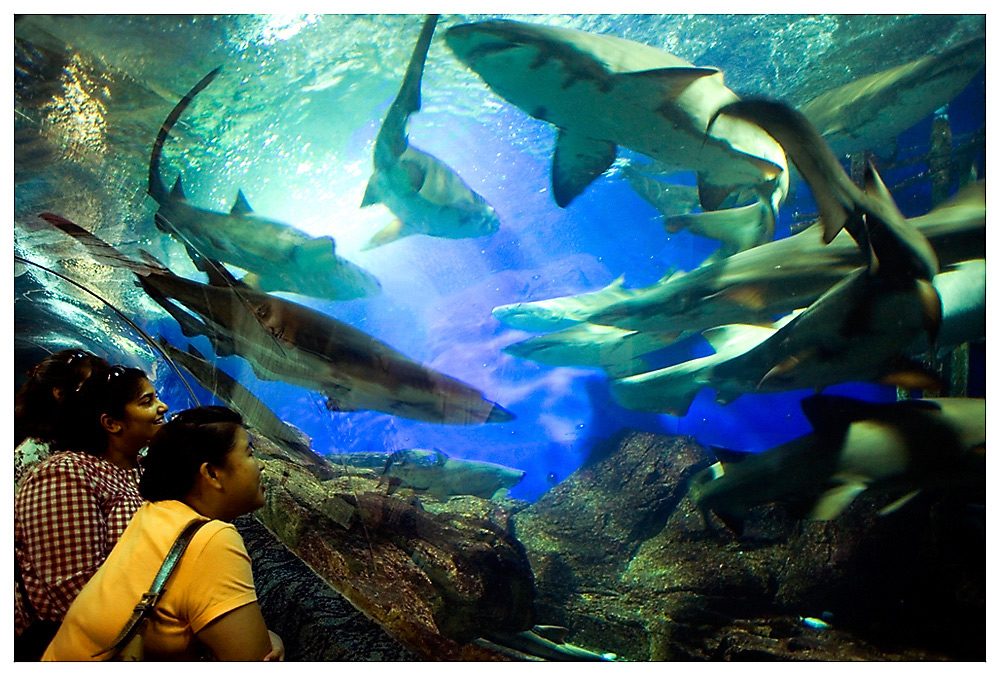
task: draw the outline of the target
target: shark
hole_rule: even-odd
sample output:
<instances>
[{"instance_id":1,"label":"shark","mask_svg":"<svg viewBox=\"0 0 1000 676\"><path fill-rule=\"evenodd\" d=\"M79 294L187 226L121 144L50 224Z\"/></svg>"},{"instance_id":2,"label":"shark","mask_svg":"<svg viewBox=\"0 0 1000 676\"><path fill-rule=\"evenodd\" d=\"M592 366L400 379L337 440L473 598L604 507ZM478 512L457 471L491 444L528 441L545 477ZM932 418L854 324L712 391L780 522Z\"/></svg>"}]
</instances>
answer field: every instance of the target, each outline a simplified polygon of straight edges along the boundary
<instances>
[{"instance_id":1,"label":"shark","mask_svg":"<svg viewBox=\"0 0 1000 676\"><path fill-rule=\"evenodd\" d=\"M624 287L625 276L621 275L606 286L596 291L536 301L512 303L495 307L491 313L496 319L513 328L533 332L548 332L567 328L579 323L605 308L630 298L638 292ZM672 275L674 271L670 271L667 276Z\"/></svg>"},{"instance_id":2,"label":"shark","mask_svg":"<svg viewBox=\"0 0 1000 676\"><path fill-rule=\"evenodd\" d=\"M709 513L714 514L732 531L741 536L745 520L753 507L776 501L789 502L798 515L815 520L831 520L842 514L859 495L867 491L898 497L880 509L881 516L898 510L923 491L955 486L985 487L986 408L984 399L943 398L907 400L879 405L841 396L815 395L803 399L800 405L815 431L761 453L735 453L726 449L713 449L720 461L692 476L689 495L710 524Z\"/></svg>"},{"instance_id":3,"label":"shark","mask_svg":"<svg viewBox=\"0 0 1000 676\"><path fill-rule=\"evenodd\" d=\"M146 262L132 261L85 229L65 219L49 219L52 223L84 245L99 262L133 271L139 285L156 303L175 302L196 318L185 324L188 331L205 331L214 344L246 360L260 379L284 382L324 394L327 410L344 412L369 410L425 422L459 425L508 422L514 415L468 384L424 366L368 334L304 305L217 277L226 273L214 266L205 267L218 275L207 284L177 276L146 254Z\"/></svg>"},{"instance_id":4,"label":"shark","mask_svg":"<svg viewBox=\"0 0 1000 676\"><path fill-rule=\"evenodd\" d=\"M159 206L153 220L157 227L182 243L193 257L199 256L231 265L247 272L242 279L245 284L264 292L281 291L327 300L340 301L374 296L381 292L377 279L364 269L337 255L334 238L328 236L314 237L281 222L263 217L254 212L243 192L239 190L230 211L225 213L203 209L192 204L186 197L180 174L169 191L160 172L163 145L174 126L196 95L206 88L222 70L218 67L201 79L176 105L162 124L152 149L149 166L148 193Z\"/></svg>"},{"instance_id":5,"label":"shark","mask_svg":"<svg viewBox=\"0 0 1000 676\"><path fill-rule=\"evenodd\" d=\"M451 239L482 237L495 233L499 227L499 219L491 205L470 187L445 163L409 143L406 130L410 115L421 109L421 83L426 56L439 15L427 15L398 94L388 109L375 141L373 157L374 171L368 182L361 205L365 207L380 203L385 204L396 218L387 226L372 237L362 250L369 250L406 237L418 234Z\"/></svg>"},{"instance_id":6,"label":"shark","mask_svg":"<svg viewBox=\"0 0 1000 676\"><path fill-rule=\"evenodd\" d=\"M520 482L524 475L524 471L489 462L465 460L450 457L439 449L406 449L389 454L378 483L388 483L390 493L400 486L414 490L418 494L429 495L442 502L453 496L470 495L486 499L497 499L505 496L508 490Z\"/></svg>"},{"instance_id":7,"label":"shark","mask_svg":"<svg viewBox=\"0 0 1000 676\"><path fill-rule=\"evenodd\" d=\"M680 332L646 333L582 322L563 329L532 337L505 347L502 351L513 356L556 367L594 367L603 369L612 376L617 377L648 371L648 366L642 356L673 344L685 336Z\"/></svg>"},{"instance_id":8,"label":"shark","mask_svg":"<svg viewBox=\"0 0 1000 676\"><path fill-rule=\"evenodd\" d=\"M621 175L627 182L633 191L665 217L687 214L692 212L700 206L697 187L687 185L671 183L659 180L642 169L638 168L633 163L627 163L621 170Z\"/></svg>"},{"instance_id":9,"label":"shark","mask_svg":"<svg viewBox=\"0 0 1000 676\"><path fill-rule=\"evenodd\" d=\"M583 318L591 322L639 331L698 331L729 324L771 323L775 317L809 305L846 276L867 263L862 252L847 232L839 232L829 245L823 243L824 224L816 223L791 236L763 244L688 272L673 275L595 310ZM986 198L984 181L975 181L960 189L954 197L921 216L906 220L931 243L942 267L985 257ZM554 305L572 304L571 297L536 302Z\"/></svg>"},{"instance_id":10,"label":"shark","mask_svg":"<svg viewBox=\"0 0 1000 676\"><path fill-rule=\"evenodd\" d=\"M842 155L871 150L884 152L885 139L893 139L948 103L966 87L974 76L986 66L986 41L984 35L960 43L937 54L927 54L915 60L853 81L815 97L800 107L801 113L811 121L836 154Z\"/></svg>"},{"instance_id":11,"label":"shark","mask_svg":"<svg viewBox=\"0 0 1000 676\"><path fill-rule=\"evenodd\" d=\"M312 450L310 439L302 431L280 419L269 407L238 381L214 364L191 344L186 351L175 346L161 336L157 342L161 349L193 376L207 390L221 402L240 413L249 426L275 443L285 452L288 458L312 471L322 478L329 478L332 474L331 467L324 458Z\"/></svg>"},{"instance_id":12,"label":"shark","mask_svg":"<svg viewBox=\"0 0 1000 676\"><path fill-rule=\"evenodd\" d=\"M737 100L718 69L699 67L654 47L612 36L564 28L506 20L491 20L454 26L447 31L445 41L461 62L477 73L493 91L534 118L556 125L557 135L551 170L552 195L557 205L564 208L613 164L619 145L679 168L697 173L701 207L711 211L719 207L734 193L755 190L763 201L777 209L788 189L787 161L780 145L757 125L726 116L707 134L709 123L718 109Z\"/></svg>"}]
</instances>

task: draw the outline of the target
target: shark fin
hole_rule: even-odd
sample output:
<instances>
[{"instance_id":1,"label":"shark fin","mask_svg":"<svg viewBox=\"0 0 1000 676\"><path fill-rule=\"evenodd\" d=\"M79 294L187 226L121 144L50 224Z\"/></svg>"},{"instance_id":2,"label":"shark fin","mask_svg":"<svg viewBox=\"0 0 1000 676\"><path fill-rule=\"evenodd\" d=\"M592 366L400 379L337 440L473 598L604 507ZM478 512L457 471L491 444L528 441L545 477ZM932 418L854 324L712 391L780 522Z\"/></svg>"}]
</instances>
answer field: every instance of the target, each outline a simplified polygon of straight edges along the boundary
<instances>
[{"instance_id":1,"label":"shark fin","mask_svg":"<svg viewBox=\"0 0 1000 676\"><path fill-rule=\"evenodd\" d=\"M663 104L656 111L662 114L671 111L676 105L675 101L692 83L704 77L709 77L721 73L717 68L689 66L690 67L670 67L622 73L614 75L614 84L616 88L624 87L633 92L641 89L643 100L662 100Z\"/></svg>"},{"instance_id":2,"label":"shark fin","mask_svg":"<svg viewBox=\"0 0 1000 676\"><path fill-rule=\"evenodd\" d=\"M602 367L605 372L610 378L615 379L622 378L647 372L651 369L647 360L640 356L623 363L604 366Z\"/></svg>"},{"instance_id":3,"label":"shark fin","mask_svg":"<svg viewBox=\"0 0 1000 676\"><path fill-rule=\"evenodd\" d=\"M593 139L559 129L552 164L551 178L554 198L558 206L565 207L595 179L606 171L615 159L617 148L613 142Z\"/></svg>"},{"instance_id":4,"label":"shark fin","mask_svg":"<svg viewBox=\"0 0 1000 676\"><path fill-rule=\"evenodd\" d=\"M743 186L719 186L711 184L704 180L700 172L697 176L697 182L699 201L704 211L714 211L720 208L725 200L733 191Z\"/></svg>"},{"instance_id":5,"label":"shark fin","mask_svg":"<svg viewBox=\"0 0 1000 676\"><path fill-rule=\"evenodd\" d=\"M878 513L879 516L885 516L898 510L917 496L921 491L919 488L906 494L882 508Z\"/></svg>"},{"instance_id":6,"label":"shark fin","mask_svg":"<svg viewBox=\"0 0 1000 676\"><path fill-rule=\"evenodd\" d=\"M744 345L750 347L759 344L774 334L775 330L769 327L739 324L732 324L708 329L702 332L702 336L714 349L718 353Z\"/></svg>"},{"instance_id":7,"label":"shark fin","mask_svg":"<svg viewBox=\"0 0 1000 676\"><path fill-rule=\"evenodd\" d=\"M170 194L173 197L177 199L186 199L186 197L182 185L181 175L178 175Z\"/></svg>"},{"instance_id":8,"label":"shark fin","mask_svg":"<svg viewBox=\"0 0 1000 676\"><path fill-rule=\"evenodd\" d=\"M402 160L399 164L406 176L407 183L413 192L419 192L423 187L426 180L427 173L424 167L417 162L410 160Z\"/></svg>"},{"instance_id":9,"label":"shark fin","mask_svg":"<svg viewBox=\"0 0 1000 676\"><path fill-rule=\"evenodd\" d=\"M858 481L850 481L835 487L822 494L813 507L808 516L811 520L830 520L841 514L860 493L867 489L867 485Z\"/></svg>"},{"instance_id":10,"label":"shark fin","mask_svg":"<svg viewBox=\"0 0 1000 676\"><path fill-rule=\"evenodd\" d=\"M235 201L230 213L231 216L244 216L252 214L253 210L250 205L242 190L239 190Z\"/></svg>"},{"instance_id":11,"label":"shark fin","mask_svg":"<svg viewBox=\"0 0 1000 676\"><path fill-rule=\"evenodd\" d=\"M335 257L335 242L332 237L324 236L309 239L296 247L291 254L297 266L304 270L324 270L329 268L331 260Z\"/></svg>"},{"instance_id":12,"label":"shark fin","mask_svg":"<svg viewBox=\"0 0 1000 676\"><path fill-rule=\"evenodd\" d=\"M365 251L376 248L405 237L408 234L403 232L404 226L403 222L398 219L394 219L385 227L374 235L360 250Z\"/></svg>"},{"instance_id":13,"label":"shark fin","mask_svg":"<svg viewBox=\"0 0 1000 676\"><path fill-rule=\"evenodd\" d=\"M531 630L531 632L554 643L560 644L565 643L569 633L569 629L561 626L547 625L535 625Z\"/></svg>"},{"instance_id":14,"label":"shark fin","mask_svg":"<svg viewBox=\"0 0 1000 676\"><path fill-rule=\"evenodd\" d=\"M381 202L380 191L374 179L374 174L368 181L361 205L361 207L367 207Z\"/></svg>"},{"instance_id":15,"label":"shark fin","mask_svg":"<svg viewBox=\"0 0 1000 676\"><path fill-rule=\"evenodd\" d=\"M710 446L711 453L717 458L719 467L716 471L717 476L712 478L717 478L724 475L726 467L737 464L754 455L751 453L736 451L722 447L714 446Z\"/></svg>"}]
</instances>

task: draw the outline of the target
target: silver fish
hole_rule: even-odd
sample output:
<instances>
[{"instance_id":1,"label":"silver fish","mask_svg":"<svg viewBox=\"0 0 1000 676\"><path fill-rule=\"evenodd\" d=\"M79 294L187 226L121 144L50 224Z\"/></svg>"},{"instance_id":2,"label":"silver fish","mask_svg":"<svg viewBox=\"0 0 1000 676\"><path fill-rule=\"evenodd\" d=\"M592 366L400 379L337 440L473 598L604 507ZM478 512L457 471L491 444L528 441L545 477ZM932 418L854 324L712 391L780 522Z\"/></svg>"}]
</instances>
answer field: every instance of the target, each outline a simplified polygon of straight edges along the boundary
<instances>
[{"instance_id":1,"label":"silver fish","mask_svg":"<svg viewBox=\"0 0 1000 676\"><path fill-rule=\"evenodd\" d=\"M409 116L420 109L420 91L424 64L438 16L428 14L414 50L400 90L388 111L376 139L373 158L374 172L368 182L361 207L383 202L397 219L375 235L361 250L368 250L411 235L420 234L453 239L488 236L499 229L499 220L491 206L478 194L468 187L452 169L435 157L416 148L408 142L406 131Z\"/></svg>"},{"instance_id":2,"label":"silver fish","mask_svg":"<svg viewBox=\"0 0 1000 676\"><path fill-rule=\"evenodd\" d=\"M495 499L505 496L508 490L520 482L526 472L493 463L452 458L438 449L408 449L393 453L388 457L379 482L389 483L391 492L396 484L444 501L453 496L470 495L486 499Z\"/></svg>"}]
</instances>

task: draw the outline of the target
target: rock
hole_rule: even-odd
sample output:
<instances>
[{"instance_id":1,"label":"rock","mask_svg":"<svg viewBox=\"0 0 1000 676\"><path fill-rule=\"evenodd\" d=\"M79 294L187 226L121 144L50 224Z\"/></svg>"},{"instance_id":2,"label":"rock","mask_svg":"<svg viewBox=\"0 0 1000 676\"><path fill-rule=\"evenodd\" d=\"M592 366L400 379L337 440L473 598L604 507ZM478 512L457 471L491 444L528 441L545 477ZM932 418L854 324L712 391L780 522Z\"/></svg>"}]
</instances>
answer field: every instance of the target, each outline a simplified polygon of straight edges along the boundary
<instances>
[{"instance_id":1,"label":"rock","mask_svg":"<svg viewBox=\"0 0 1000 676\"><path fill-rule=\"evenodd\" d=\"M383 627L387 633L421 658L444 660L498 660L506 656L470 642L486 631L524 631L535 625L533 577L523 546L500 525L480 516L447 511L435 514L422 508L418 501L403 499L404 491L391 496L376 489L377 476L373 470L360 469L324 482L305 469L276 458L265 459L264 480L267 504L254 515L284 544L362 612Z\"/></svg>"},{"instance_id":2,"label":"rock","mask_svg":"<svg viewBox=\"0 0 1000 676\"><path fill-rule=\"evenodd\" d=\"M759 506L747 521L743 538L738 539L714 521L708 525L686 496L686 479L715 459L690 438L627 431L609 441L578 470L532 506L514 515L517 537L524 543L536 577L538 615L572 629L567 640L593 651L611 651L628 660L848 660L985 659L985 553L984 520L969 514L968 496L937 494L886 517L876 517L882 503L862 496L841 516L830 522L795 521L779 505ZM809 627L802 617L831 617L829 629Z\"/></svg>"}]
</instances>

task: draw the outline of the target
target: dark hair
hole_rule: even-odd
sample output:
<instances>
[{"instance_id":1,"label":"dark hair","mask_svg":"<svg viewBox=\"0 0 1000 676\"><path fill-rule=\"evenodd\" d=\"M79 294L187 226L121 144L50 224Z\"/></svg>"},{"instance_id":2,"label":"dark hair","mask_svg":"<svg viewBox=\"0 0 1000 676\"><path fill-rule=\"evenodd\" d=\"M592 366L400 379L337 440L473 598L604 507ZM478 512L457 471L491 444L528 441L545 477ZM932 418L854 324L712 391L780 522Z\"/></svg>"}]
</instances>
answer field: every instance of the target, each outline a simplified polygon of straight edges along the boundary
<instances>
[{"instance_id":1,"label":"dark hair","mask_svg":"<svg viewBox=\"0 0 1000 676\"><path fill-rule=\"evenodd\" d=\"M27 379L15 396L14 419L14 442L16 446L28 437L34 437L56 446L64 445L66 433L73 431L64 409L71 396L92 373L110 367L106 360L89 352L77 349L66 349L48 356L30 370ZM54 389L63 390L66 394L60 402L53 394Z\"/></svg>"},{"instance_id":2,"label":"dark hair","mask_svg":"<svg viewBox=\"0 0 1000 676\"><path fill-rule=\"evenodd\" d=\"M224 406L202 406L179 412L158 430L148 448L146 455L139 460L143 470L139 485L139 493L150 502L172 499L180 500L190 493L203 463L219 466L224 464L226 456L235 444L237 432L243 426L243 418L239 413Z\"/></svg>"},{"instance_id":3,"label":"dark hair","mask_svg":"<svg viewBox=\"0 0 1000 676\"><path fill-rule=\"evenodd\" d=\"M107 435L100 418L105 414L119 420L124 417L126 405L141 395L143 382L149 379L147 374L140 369L116 365L100 370L94 371L73 396L69 402L76 427L76 434L71 447L99 456L103 455L107 449Z\"/></svg>"}]
</instances>

